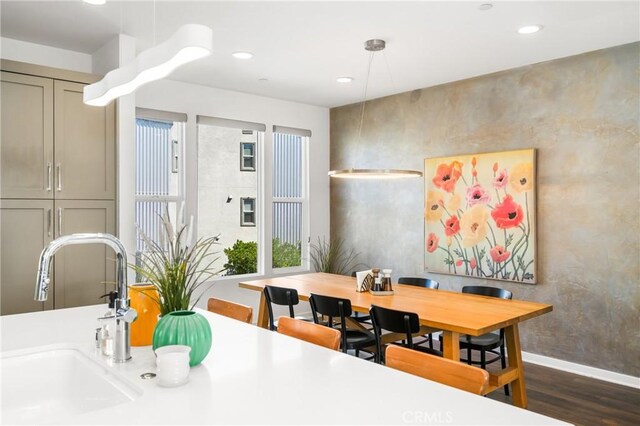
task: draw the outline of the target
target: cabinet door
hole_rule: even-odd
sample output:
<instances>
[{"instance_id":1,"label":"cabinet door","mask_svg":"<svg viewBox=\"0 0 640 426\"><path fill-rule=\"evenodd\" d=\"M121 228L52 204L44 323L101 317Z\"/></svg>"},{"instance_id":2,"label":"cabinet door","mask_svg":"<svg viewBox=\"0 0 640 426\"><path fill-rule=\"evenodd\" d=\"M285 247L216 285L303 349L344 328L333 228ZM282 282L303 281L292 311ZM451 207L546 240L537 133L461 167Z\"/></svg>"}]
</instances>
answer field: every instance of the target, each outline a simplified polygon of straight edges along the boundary
<instances>
[{"instance_id":1,"label":"cabinet door","mask_svg":"<svg viewBox=\"0 0 640 426\"><path fill-rule=\"evenodd\" d=\"M55 256L55 309L98 304L105 301L99 297L114 288L115 278L115 252L109 247L102 244L89 244L85 245L70 245L59 250ZM114 202L109 201L63 200L55 202L56 227L57 235L66 235L76 233L106 233L115 234L115 223Z\"/></svg>"},{"instance_id":2,"label":"cabinet door","mask_svg":"<svg viewBox=\"0 0 640 426\"><path fill-rule=\"evenodd\" d=\"M1 296L0 309L0 315L24 313L52 309L54 304L54 294L51 290L47 302L35 302L34 298L39 257L44 247L53 239L53 201L45 200L0 200L0 292Z\"/></svg>"},{"instance_id":3,"label":"cabinet door","mask_svg":"<svg viewBox=\"0 0 640 426\"><path fill-rule=\"evenodd\" d=\"M83 104L83 84L56 80L54 84L55 150L55 199L82 199L111 200L115 199L115 125L114 102L106 107L94 107Z\"/></svg>"},{"instance_id":4,"label":"cabinet door","mask_svg":"<svg viewBox=\"0 0 640 426\"><path fill-rule=\"evenodd\" d=\"M0 131L0 198L52 199L53 147L53 80L45 78L2 72L0 80L0 114L1 118Z\"/></svg>"}]
</instances>

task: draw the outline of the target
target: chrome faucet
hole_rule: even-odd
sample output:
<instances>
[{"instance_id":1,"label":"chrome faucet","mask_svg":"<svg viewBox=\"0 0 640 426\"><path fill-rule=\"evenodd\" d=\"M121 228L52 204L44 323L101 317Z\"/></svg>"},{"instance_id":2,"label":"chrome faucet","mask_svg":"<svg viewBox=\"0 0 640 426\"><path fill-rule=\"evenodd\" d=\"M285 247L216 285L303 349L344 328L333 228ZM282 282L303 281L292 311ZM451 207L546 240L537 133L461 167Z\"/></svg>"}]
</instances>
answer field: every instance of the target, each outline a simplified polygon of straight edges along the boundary
<instances>
[{"instance_id":1,"label":"chrome faucet","mask_svg":"<svg viewBox=\"0 0 640 426\"><path fill-rule=\"evenodd\" d=\"M128 306L128 293L126 263L127 258L126 251L120 240L110 234L98 233L80 233L60 237L50 243L42 252L40 256L35 295L35 301L47 301L50 280L49 273L51 259L56 252L63 247L68 245L101 243L110 246L116 253L116 267L117 271L116 282L118 297L115 301L115 314L116 328L113 361L121 363L130 359L130 345L129 324L137 318L137 312Z\"/></svg>"}]
</instances>

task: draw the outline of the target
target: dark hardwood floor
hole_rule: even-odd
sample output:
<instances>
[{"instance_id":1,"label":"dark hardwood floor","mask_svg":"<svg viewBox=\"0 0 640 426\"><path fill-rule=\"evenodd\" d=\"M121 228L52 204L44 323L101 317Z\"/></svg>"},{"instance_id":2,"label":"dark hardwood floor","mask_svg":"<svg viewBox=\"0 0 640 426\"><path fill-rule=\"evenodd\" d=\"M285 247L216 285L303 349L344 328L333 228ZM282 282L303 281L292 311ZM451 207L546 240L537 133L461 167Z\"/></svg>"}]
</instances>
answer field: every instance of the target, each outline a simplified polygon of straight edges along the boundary
<instances>
[{"instance_id":1,"label":"dark hardwood floor","mask_svg":"<svg viewBox=\"0 0 640 426\"><path fill-rule=\"evenodd\" d=\"M577 425L593 426L598 425L623 425L636 426L640 425L640 390L561 371L533 364L525 363L526 385L529 405L528 410L562 420ZM490 398L504 402L511 403L511 398L504 395L503 390L498 390L489 395Z\"/></svg>"}]
</instances>

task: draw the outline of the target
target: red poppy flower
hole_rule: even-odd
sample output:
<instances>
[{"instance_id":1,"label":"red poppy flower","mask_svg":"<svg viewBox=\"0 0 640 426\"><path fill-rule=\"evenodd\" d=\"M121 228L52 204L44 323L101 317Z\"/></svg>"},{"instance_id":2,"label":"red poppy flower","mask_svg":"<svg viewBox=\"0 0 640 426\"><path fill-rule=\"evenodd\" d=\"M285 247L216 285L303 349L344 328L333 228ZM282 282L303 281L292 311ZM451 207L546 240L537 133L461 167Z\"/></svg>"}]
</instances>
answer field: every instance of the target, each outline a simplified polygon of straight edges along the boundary
<instances>
[{"instance_id":1,"label":"red poppy flower","mask_svg":"<svg viewBox=\"0 0 640 426\"><path fill-rule=\"evenodd\" d=\"M471 269L475 269L476 267L476 261L475 259L471 259L469 263L470 263L470 265Z\"/></svg>"},{"instance_id":2,"label":"red poppy flower","mask_svg":"<svg viewBox=\"0 0 640 426\"><path fill-rule=\"evenodd\" d=\"M463 265L463 261L460 259L455 262L455 263L457 267L459 267Z\"/></svg>"},{"instance_id":3,"label":"red poppy flower","mask_svg":"<svg viewBox=\"0 0 640 426\"><path fill-rule=\"evenodd\" d=\"M460 228L459 220L457 216L451 216L445 223L445 235L447 236L451 236L455 235L459 232Z\"/></svg>"},{"instance_id":4,"label":"red poppy flower","mask_svg":"<svg viewBox=\"0 0 640 426\"><path fill-rule=\"evenodd\" d=\"M433 233L429 233L427 241L426 247L427 245L427 250L429 253L433 253L438 247L439 238Z\"/></svg>"},{"instance_id":5,"label":"red poppy flower","mask_svg":"<svg viewBox=\"0 0 640 426\"><path fill-rule=\"evenodd\" d=\"M506 261L509 257L510 253L506 251L504 247L499 245L495 245L490 251L490 254L494 262L499 263Z\"/></svg>"},{"instance_id":6,"label":"red poppy flower","mask_svg":"<svg viewBox=\"0 0 640 426\"><path fill-rule=\"evenodd\" d=\"M491 215L499 229L507 229L519 226L525 217L521 206L514 201L511 195L507 195L500 204L497 204L495 208L491 211Z\"/></svg>"},{"instance_id":7,"label":"red poppy flower","mask_svg":"<svg viewBox=\"0 0 640 426\"><path fill-rule=\"evenodd\" d=\"M436 170L436 173L432 180L435 186L444 190L448 192L453 192L458 181L461 175L462 163L454 161L448 165L443 163L439 165Z\"/></svg>"}]
</instances>

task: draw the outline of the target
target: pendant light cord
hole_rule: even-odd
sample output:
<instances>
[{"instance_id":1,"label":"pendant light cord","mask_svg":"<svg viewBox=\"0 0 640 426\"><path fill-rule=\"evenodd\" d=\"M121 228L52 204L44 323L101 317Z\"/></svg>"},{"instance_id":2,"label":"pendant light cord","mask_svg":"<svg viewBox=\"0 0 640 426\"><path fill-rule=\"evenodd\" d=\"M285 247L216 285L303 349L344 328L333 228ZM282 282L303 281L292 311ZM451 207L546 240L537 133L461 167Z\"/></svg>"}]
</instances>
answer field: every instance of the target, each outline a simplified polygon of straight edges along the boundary
<instances>
[{"instance_id":1,"label":"pendant light cord","mask_svg":"<svg viewBox=\"0 0 640 426\"><path fill-rule=\"evenodd\" d=\"M360 124L358 134L358 143L360 142L361 138L362 129L363 125L365 108L368 88L369 81L370 77L370 73L372 65L374 53L375 52L371 51L369 61L366 81L365 84L364 95L362 104Z\"/></svg>"}]
</instances>

